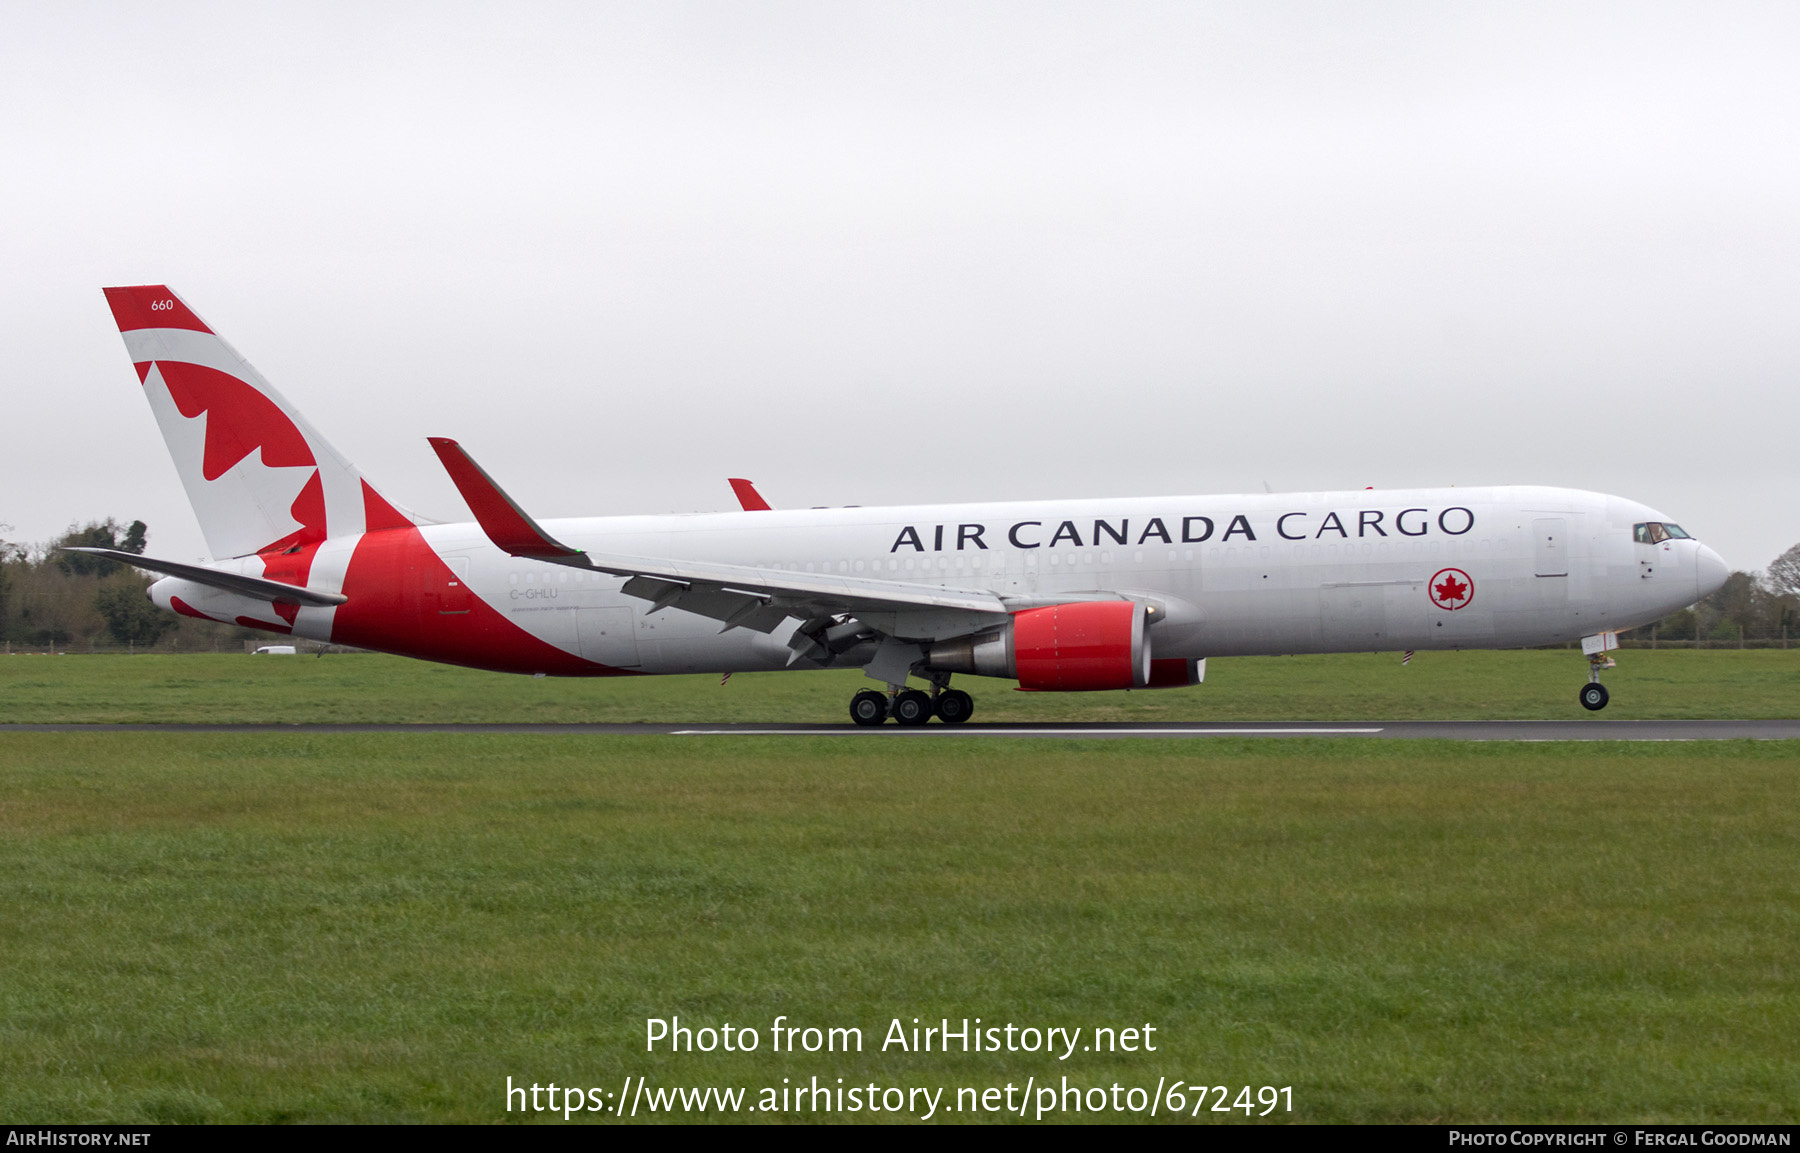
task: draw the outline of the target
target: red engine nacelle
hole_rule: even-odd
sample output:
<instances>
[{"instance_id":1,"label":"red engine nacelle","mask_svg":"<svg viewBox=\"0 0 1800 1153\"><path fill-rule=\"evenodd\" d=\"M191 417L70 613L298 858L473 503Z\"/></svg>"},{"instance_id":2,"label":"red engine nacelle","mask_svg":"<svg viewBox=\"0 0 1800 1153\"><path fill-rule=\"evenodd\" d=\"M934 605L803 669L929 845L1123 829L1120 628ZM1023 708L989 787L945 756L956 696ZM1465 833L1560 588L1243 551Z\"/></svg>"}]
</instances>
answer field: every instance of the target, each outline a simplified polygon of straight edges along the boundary
<instances>
[{"instance_id":1,"label":"red engine nacelle","mask_svg":"<svg viewBox=\"0 0 1800 1153\"><path fill-rule=\"evenodd\" d=\"M1090 691L1142 687L1151 680L1151 651L1146 635L1147 613L1144 605L1130 601L1075 602L1015 613L1012 626L1015 673L1022 689L1036 691Z\"/></svg>"},{"instance_id":2,"label":"red engine nacelle","mask_svg":"<svg viewBox=\"0 0 1800 1153\"><path fill-rule=\"evenodd\" d=\"M1017 677L1021 689L1036 691L1082 691L1139 688L1154 684L1149 640L1146 634L1149 612L1145 605L1123 600L1064 604L1016 612L1007 625L979 634L930 645L926 661L933 669L998 677Z\"/></svg>"}]
</instances>

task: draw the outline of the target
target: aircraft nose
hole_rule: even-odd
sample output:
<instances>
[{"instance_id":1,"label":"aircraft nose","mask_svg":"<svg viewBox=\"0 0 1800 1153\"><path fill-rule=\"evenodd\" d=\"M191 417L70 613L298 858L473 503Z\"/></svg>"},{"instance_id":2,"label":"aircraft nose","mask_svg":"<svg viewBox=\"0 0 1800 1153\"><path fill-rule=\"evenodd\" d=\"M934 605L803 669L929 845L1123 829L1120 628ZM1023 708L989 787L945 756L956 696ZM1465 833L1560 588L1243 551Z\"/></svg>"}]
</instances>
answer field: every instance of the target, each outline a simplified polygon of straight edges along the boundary
<instances>
[{"instance_id":1,"label":"aircraft nose","mask_svg":"<svg viewBox=\"0 0 1800 1153\"><path fill-rule=\"evenodd\" d=\"M1696 599L1705 598L1723 586L1729 574L1729 568L1721 557L1711 548L1702 544L1698 548L1696 556Z\"/></svg>"}]
</instances>

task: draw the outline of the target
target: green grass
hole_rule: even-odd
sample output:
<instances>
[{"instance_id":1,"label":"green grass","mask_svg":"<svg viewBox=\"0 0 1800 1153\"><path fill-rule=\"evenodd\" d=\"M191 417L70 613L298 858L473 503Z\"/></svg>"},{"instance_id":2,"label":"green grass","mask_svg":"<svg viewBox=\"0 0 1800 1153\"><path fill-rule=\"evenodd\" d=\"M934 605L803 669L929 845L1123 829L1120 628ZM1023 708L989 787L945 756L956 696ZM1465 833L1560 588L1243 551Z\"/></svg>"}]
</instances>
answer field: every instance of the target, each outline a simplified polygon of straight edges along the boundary
<instances>
[{"instance_id":1,"label":"green grass","mask_svg":"<svg viewBox=\"0 0 1800 1153\"><path fill-rule=\"evenodd\" d=\"M11 1121L503 1121L505 1078L615 1089L628 1074L662 1084L780 1084L781 1078L980 1087L1066 1076L1079 1085L1292 1084L1297 1121L1795 1121L1799 1112L1800 748L1791 743L1577 746L1345 741L874 742L857 739L0 733L0 1115ZM1025 1025L1155 1024L1158 1053L1072 1056L875 1053L890 1018L968 1017ZM644 1018L679 1014L689 1025L749 1024L765 1031L758 1054L644 1054ZM770 1054L766 1028L779 1013L796 1024L862 1026L871 1052L839 1057ZM269 678L401 665L326 658L256 672ZM523 684L584 701L620 686Z\"/></svg>"},{"instance_id":2,"label":"green grass","mask_svg":"<svg viewBox=\"0 0 1800 1153\"><path fill-rule=\"evenodd\" d=\"M0 723L101 722L666 722L681 723L846 721L850 695L873 684L854 671L740 674L721 687L717 676L545 679L486 673L373 654L279 657L234 655L0 657ZM1535 719L1589 716L1574 699L1587 671L1578 651L1422 653L1404 668L1395 654L1220 659L1209 662L1207 683L1190 689L1090 694L1019 694L1007 682L961 676L956 683L976 695L976 720L1274 720ZM1603 717L1612 718L1800 718L1800 650L1629 650L1605 679L1613 698Z\"/></svg>"}]
</instances>

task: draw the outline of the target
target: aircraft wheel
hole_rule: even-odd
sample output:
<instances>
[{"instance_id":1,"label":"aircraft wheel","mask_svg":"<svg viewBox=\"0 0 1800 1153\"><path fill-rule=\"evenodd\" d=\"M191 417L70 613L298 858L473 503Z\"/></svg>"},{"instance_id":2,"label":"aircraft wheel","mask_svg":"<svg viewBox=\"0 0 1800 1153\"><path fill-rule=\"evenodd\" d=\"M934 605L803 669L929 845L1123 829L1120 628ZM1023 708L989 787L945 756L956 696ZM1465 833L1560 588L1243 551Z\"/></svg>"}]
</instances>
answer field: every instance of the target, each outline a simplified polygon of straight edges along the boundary
<instances>
[{"instance_id":1,"label":"aircraft wheel","mask_svg":"<svg viewBox=\"0 0 1800 1153\"><path fill-rule=\"evenodd\" d=\"M936 701L935 708L936 714L944 724L960 724L967 720L972 713L973 705L972 697L966 692L952 689L941 693Z\"/></svg>"},{"instance_id":2,"label":"aircraft wheel","mask_svg":"<svg viewBox=\"0 0 1800 1153\"><path fill-rule=\"evenodd\" d=\"M874 726L882 724L887 718L889 709L887 696L879 691L865 690L856 694L850 705L850 714L853 721L860 726Z\"/></svg>"},{"instance_id":3,"label":"aircraft wheel","mask_svg":"<svg viewBox=\"0 0 1800 1153\"><path fill-rule=\"evenodd\" d=\"M902 692L894 699L892 711L896 721L901 725L908 726L924 725L930 718L933 711L931 699L926 693L918 690L907 690Z\"/></svg>"},{"instance_id":4,"label":"aircraft wheel","mask_svg":"<svg viewBox=\"0 0 1800 1153\"><path fill-rule=\"evenodd\" d=\"M1580 691L1579 698L1581 705L1589 711L1598 711L1606 707L1609 700L1608 690L1597 681L1583 686Z\"/></svg>"}]
</instances>

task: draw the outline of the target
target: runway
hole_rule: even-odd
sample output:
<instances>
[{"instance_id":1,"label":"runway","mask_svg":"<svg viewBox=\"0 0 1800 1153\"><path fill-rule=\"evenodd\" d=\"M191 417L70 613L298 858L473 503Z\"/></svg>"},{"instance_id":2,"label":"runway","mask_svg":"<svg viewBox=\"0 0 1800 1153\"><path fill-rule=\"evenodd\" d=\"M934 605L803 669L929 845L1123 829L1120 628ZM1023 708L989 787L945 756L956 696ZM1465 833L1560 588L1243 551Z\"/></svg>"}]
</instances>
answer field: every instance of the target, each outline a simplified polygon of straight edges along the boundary
<instances>
[{"instance_id":1,"label":"runway","mask_svg":"<svg viewBox=\"0 0 1800 1153\"><path fill-rule=\"evenodd\" d=\"M498 724L0 724L0 733L169 733L260 734L407 733L593 735L661 735L685 738L767 736L821 736L866 739L1183 739L1252 738L1256 739L1353 738L1397 740L1436 739L1471 741L1671 741L1800 740L1800 720L1567 720L1163 723L985 724L862 727L842 724Z\"/></svg>"}]
</instances>

